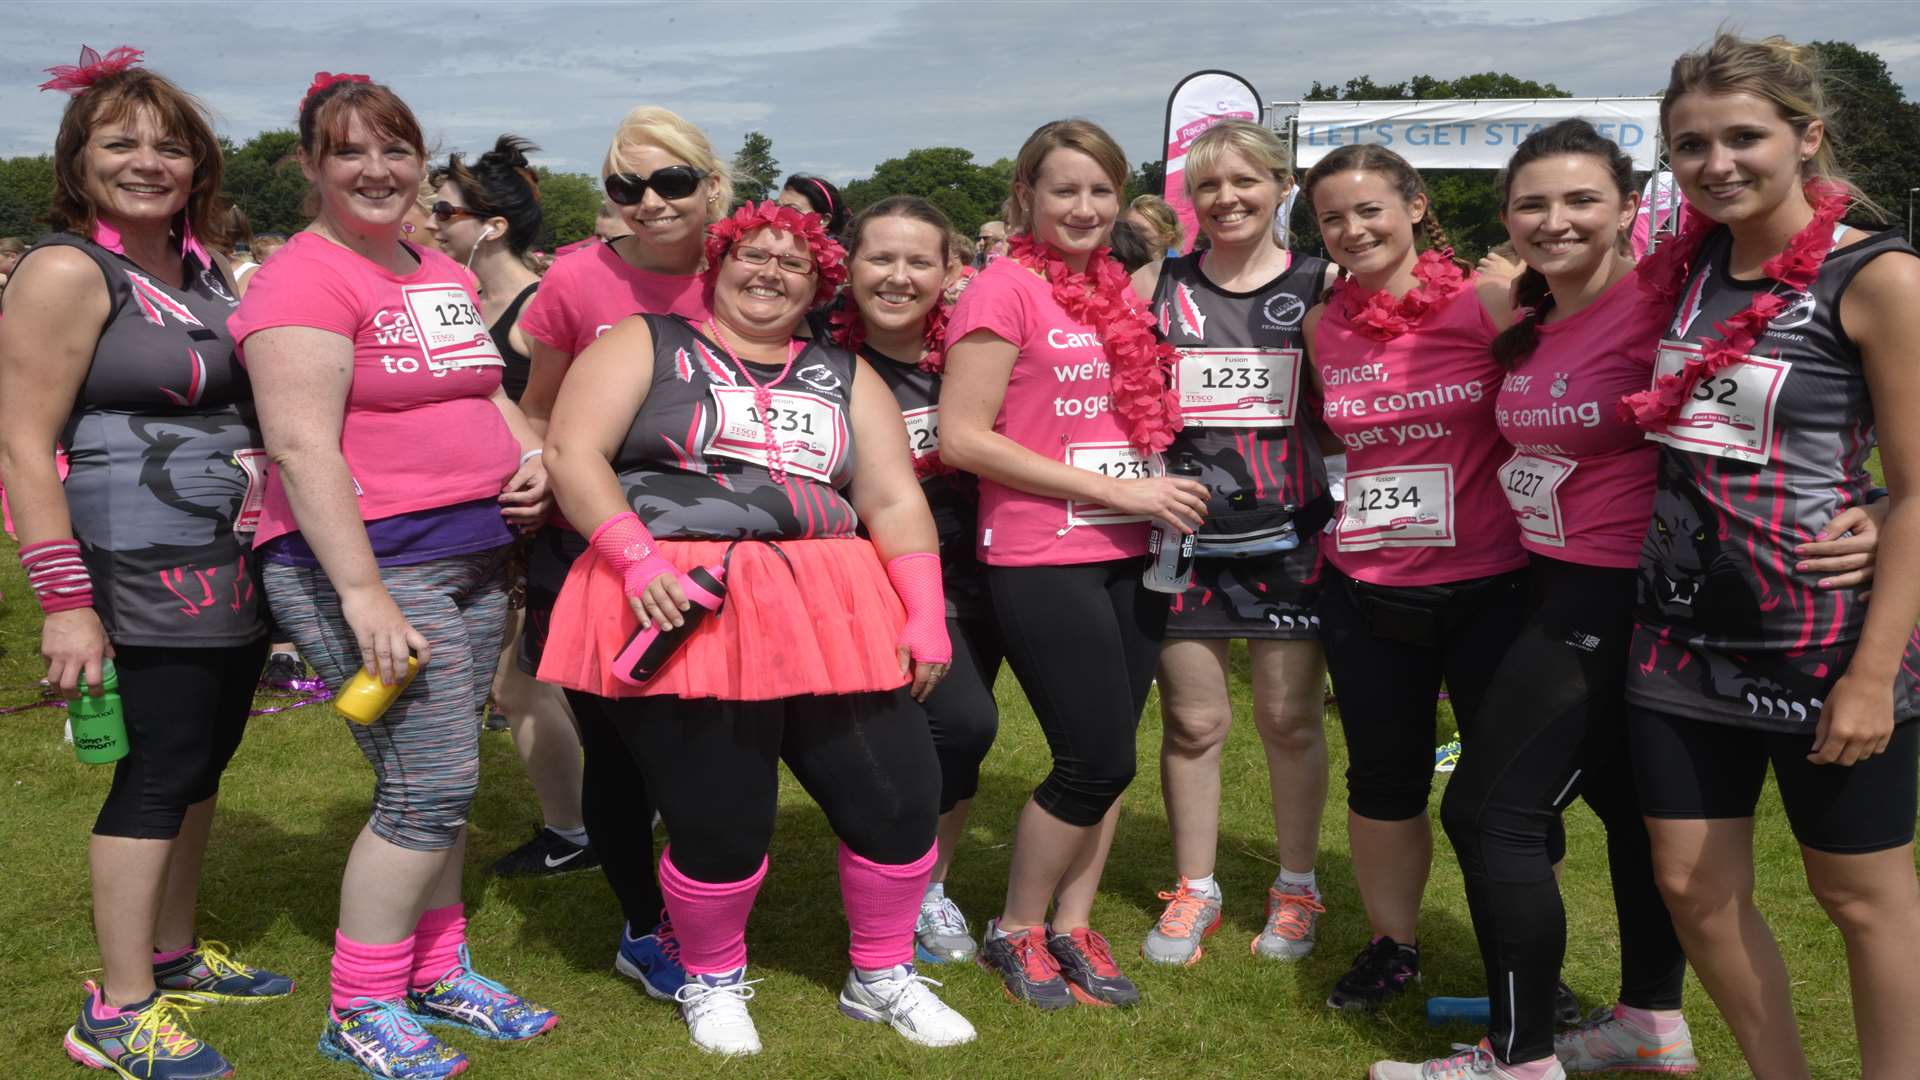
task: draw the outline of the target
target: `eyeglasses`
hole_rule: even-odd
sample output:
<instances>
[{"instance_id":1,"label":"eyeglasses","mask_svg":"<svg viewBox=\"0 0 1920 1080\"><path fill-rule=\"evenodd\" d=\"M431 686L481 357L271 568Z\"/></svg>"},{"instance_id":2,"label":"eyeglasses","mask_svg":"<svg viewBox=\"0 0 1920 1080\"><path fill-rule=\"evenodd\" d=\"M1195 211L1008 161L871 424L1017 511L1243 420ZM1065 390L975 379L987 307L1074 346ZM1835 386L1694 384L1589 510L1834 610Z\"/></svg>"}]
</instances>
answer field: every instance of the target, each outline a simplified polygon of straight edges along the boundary
<instances>
[{"instance_id":1,"label":"eyeglasses","mask_svg":"<svg viewBox=\"0 0 1920 1080\"><path fill-rule=\"evenodd\" d=\"M459 217L478 217L483 216L476 212L465 208L455 207L446 201L442 200L434 203L428 212L437 222L444 223Z\"/></svg>"},{"instance_id":2,"label":"eyeglasses","mask_svg":"<svg viewBox=\"0 0 1920 1080\"><path fill-rule=\"evenodd\" d=\"M761 248L749 246L737 246L731 249L734 257L739 261L747 265L756 267L765 266L771 261L776 263L782 271L797 276L811 276L815 271L815 266L811 259L795 256L781 256L776 259L771 253Z\"/></svg>"},{"instance_id":3,"label":"eyeglasses","mask_svg":"<svg viewBox=\"0 0 1920 1080\"><path fill-rule=\"evenodd\" d=\"M604 187L608 198L618 205L627 206L638 204L650 188L664 200L683 199L695 193L701 180L708 175L705 171L686 165L675 165L657 169L649 176L642 176L636 173L613 173L604 180Z\"/></svg>"}]
</instances>

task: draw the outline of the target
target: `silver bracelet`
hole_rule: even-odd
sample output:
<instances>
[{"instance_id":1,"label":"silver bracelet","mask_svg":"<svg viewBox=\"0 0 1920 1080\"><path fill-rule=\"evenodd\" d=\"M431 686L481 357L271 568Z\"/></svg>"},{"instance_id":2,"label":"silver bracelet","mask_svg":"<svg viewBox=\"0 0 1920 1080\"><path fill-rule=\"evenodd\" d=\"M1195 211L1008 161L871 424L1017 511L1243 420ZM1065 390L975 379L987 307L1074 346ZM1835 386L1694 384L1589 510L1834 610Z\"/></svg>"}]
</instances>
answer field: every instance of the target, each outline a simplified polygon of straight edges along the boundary
<instances>
[{"instance_id":1,"label":"silver bracelet","mask_svg":"<svg viewBox=\"0 0 1920 1080\"><path fill-rule=\"evenodd\" d=\"M543 448L537 448L523 452L519 459L519 465L523 466L535 456L539 456L543 454Z\"/></svg>"}]
</instances>

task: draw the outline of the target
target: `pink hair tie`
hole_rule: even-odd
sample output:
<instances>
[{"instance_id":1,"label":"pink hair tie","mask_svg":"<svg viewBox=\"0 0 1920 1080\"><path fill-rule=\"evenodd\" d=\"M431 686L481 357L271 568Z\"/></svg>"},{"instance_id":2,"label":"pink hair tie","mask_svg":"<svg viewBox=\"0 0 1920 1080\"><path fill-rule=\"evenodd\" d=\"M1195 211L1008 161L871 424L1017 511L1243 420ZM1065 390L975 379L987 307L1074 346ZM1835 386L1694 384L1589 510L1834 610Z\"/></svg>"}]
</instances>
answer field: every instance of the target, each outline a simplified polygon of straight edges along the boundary
<instances>
[{"instance_id":1,"label":"pink hair tie","mask_svg":"<svg viewBox=\"0 0 1920 1080\"><path fill-rule=\"evenodd\" d=\"M44 70L55 77L39 86L40 91L56 90L76 95L90 88L103 78L120 73L141 62L144 51L123 45L112 49L103 57L93 49L83 45L78 65L58 65Z\"/></svg>"},{"instance_id":2,"label":"pink hair tie","mask_svg":"<svg viewBox=\"0 0 1920 1080\"><path fill-rule=\"evenodd\" d=\"M313 96L338 83L346 82L371 84L371 77L364 74L333 73L322 71L315 74L312 82L301 100L300 110L304 111L306 104Z\"/></svg>"}]
</instances>

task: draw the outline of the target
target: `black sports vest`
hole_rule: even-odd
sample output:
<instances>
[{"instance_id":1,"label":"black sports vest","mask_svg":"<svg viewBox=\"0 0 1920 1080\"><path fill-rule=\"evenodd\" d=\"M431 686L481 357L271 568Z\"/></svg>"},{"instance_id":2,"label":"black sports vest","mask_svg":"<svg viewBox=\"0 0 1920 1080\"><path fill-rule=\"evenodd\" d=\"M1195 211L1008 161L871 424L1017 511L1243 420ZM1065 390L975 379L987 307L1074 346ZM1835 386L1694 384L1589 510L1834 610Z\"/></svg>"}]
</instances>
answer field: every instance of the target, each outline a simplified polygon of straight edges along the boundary
<instances>
[{"instance_id":1,"label":"black sports vest","mask_svg":"<svg viewBox=\"0 0 1920 1080\"><path fill-rule=\"evenodd\" d=\"M952 471L940 463L938 412L940 376L921 370L917 364L899 362L865 345L860 354L889 387L899 405L908 430L908 445L937 529L948 616L965 618L990 617L993 613L985 584L984 566L978 562L975 543L979 480L971 474Z\"/></svg>"}]
</instances>

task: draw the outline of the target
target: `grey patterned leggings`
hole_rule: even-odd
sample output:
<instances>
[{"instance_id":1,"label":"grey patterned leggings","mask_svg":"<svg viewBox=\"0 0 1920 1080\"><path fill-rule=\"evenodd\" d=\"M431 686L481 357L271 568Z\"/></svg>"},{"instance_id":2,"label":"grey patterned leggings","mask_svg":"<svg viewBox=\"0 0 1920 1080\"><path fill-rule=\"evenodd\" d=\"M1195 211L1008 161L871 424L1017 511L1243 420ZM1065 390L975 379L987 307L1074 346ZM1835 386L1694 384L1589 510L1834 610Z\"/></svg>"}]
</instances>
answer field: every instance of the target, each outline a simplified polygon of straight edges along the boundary
<instances>
[{"instance_id":1,"label":"grey patterned leggings","mask_svg":"<svg viewBox=\"0 0 1920 1080\"><path fill-rule=\"evenodd\" d=\"M366 726L343 720L374 770L376 780L370 826L375 835L402 848L423 851L447 850L458 840L478 785L480 710L487 697L504 634L507 600L503 547L487 552L381 569L382 580L410 625L431 643L432 659L380 720ZM337 692L362 666L356 638L342 614L340 598L323 570L267 563L264 569L265 588L276 619L328 686Z\"/></svg>"}]
</instances>

